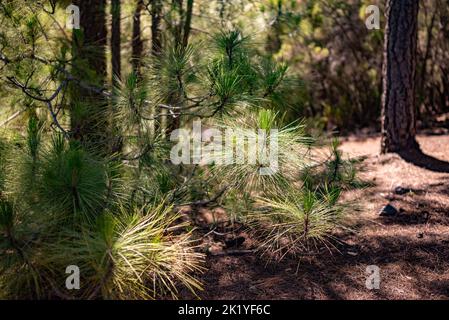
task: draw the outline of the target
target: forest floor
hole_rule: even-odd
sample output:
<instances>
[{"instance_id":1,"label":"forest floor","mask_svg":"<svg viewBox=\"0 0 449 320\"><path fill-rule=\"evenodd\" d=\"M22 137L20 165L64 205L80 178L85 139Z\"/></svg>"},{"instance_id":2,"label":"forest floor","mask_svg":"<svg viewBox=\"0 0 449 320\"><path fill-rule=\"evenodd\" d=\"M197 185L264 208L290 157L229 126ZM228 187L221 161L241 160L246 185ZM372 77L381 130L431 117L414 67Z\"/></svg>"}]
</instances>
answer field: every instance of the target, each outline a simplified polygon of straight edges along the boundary
<instances>
[{"instance_id":1,"label":"forest floor","mask_svg":"<svg viewBox=\"0 0 449 320\"><path fill-rule=\"evenodd\" d=\"M380 138L375 136L363 138L347 137L340 147L346 157L363 157L359 179L370 184L367 188L349 191L344 194L345 199L356 200L363 210L350 213L347 222L353 231L345 231L338 234L343 244L334 252L324 251L320 254L303 259L299 265L297 260L285 260L280 263L269 263L252 253L240 255L208 255L206 260L207 270L203 275L204 290L198 294L201 299L449 299L449 135L422 135L418 138L423 154L395 155L379 155ZM367 273L366 267L373 264L380 268L380 289L369 290L366 286ZM393 205L399 213L392 217L381 217L378 212L387 204ZM246 234L241 234L247 239L239 246L239 250L252 249L253 243Z\"/></svg>"}]
</instances>

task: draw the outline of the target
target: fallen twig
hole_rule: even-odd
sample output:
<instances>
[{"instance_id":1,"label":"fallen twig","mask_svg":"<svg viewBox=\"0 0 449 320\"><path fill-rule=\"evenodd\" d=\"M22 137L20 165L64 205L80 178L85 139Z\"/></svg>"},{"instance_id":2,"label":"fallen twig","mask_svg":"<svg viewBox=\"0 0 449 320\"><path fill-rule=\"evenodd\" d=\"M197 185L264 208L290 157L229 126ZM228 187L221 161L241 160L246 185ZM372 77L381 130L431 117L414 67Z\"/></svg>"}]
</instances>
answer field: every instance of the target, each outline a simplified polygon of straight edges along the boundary
<instances>
[{"instance_id":1,"label":"fallen twig","mask_svg":"<svg viewBox=\"0 0 449 320\"><path fill-rule=\"evenodd\" d=\"M18 111L12 115L2 122L0 123L0 127L5 126L10 122L12 121L22 114L22 113L26 111L26 109L24 109L19 111Z\"/></svg>"}]
</instances>

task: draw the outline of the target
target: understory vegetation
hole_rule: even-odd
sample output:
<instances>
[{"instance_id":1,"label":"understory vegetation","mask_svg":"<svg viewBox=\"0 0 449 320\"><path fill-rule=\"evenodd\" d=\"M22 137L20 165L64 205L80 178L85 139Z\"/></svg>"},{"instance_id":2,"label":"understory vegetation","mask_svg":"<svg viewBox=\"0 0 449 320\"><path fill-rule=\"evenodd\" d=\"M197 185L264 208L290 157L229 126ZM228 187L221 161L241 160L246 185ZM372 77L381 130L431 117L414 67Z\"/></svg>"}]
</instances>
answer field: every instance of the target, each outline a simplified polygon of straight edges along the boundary
<instances>
[{"instance_id":1,"label":"understory vegetation","mask_svg":"<svg viewBox=\"0 0 449 320\"><path fill-rule=\"evenodd\" d=\"M147 299L180 298L184 289L198 296L202 290L201 275L206 269L207 252L201 245L202 237L216 226L201 227L181 209L222 208L227 212L227 228L244 228L255 240L255 252L269 263L278 263L284 259L294 259L300 263L303 255L313 254L324 248L333 251L337 240L334 230L345 227L345 216L358 210L356 205L341 200L343 190L365 186L357 177L358 162L344 158L333 132L323 133L322 129L364 125L379 116L380 84L381 30L370 33L358 30L363 35L362 48L353 49L355 34L332 30L332 22L352 23L361 17L348 14L367 1L261 1L256 7L252 1L201 1L192 13L194 1L122 1L122 11L129 17L127 27L141 18L151 20L152 35L139 25L123 30L119 52L105 39L95 39L87 27L71 30L65 27L67 1L0 1L0 299ZM81 21L97 31L102 26L117 36L113 26L118 7L104 3ZM427 94L430 88L422 84L420 108L433 115L444 110L429 110L434 99L446 100L443 92ZM422 77L430 77L441 86L448 85L442 77L444 70L430 71L424 58ZM196 121L201 121L200 158L195 163L193 128ZM80 270L80 287L72 291L67 285L72 265ZM250 162L257 141L256 155L275 153L276 166L271 168L269 159ZM174 163L173 157L185 156L179 145L187 147L189 162ZM446 61L441 43L428 53ZM265 25L264 32L255 33L256 25L243 23L245 18ZM241 141L249 132L254 132L254 140ZM111 10L112 22L105 18L105 7ZM352 78L355 66L365 69ZM189 137L184 141L178 140L180 131ZM277 135L259 136L258 130ZM211 25L211 21L218 21L216 26L201 31ZM436 37L448 36L432 30ZM440 15L435 6L434 20ZM334 7L333 15L325 14Z\"/></svg>"}]
</instances>

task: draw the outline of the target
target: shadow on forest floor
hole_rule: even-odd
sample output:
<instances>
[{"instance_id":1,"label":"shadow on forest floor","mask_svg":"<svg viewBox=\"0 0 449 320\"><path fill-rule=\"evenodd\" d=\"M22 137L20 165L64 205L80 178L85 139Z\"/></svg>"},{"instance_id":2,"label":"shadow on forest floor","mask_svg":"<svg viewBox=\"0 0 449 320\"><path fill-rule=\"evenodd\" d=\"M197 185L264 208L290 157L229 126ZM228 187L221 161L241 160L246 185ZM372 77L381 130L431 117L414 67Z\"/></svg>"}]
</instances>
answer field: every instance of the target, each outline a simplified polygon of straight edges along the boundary
<instances>
[{"instance_id":1,"label":"shadow on forest floor","mask_svg":"<svg viewBox=\"0 0 449 320\"><path fill-rule=\"evenodd\" d=\"M339 246L340 253L324 252L315 256L299 260L287 259L280 264L268 263L255 255L216 257L208 257L208 272L204 275L205 291L200 295L204 299L349 299L414 299L424 298L449 299L449 279L446 275L449 265L445 258L449 255L449 240L436 240L437 235L427 234L425 238L412 241L409 236L397 236L393 237L389 234L380 234L376 236L364 237L356 244ZM370 290L366 288L367 266L378 265L381 275L381 290Z\"/></svg>"},{"instance_id":2,"label":"shadow on forest floor","mask_svg":"<svg viewBox=\"0 0 449 320\"><path fill-rule=\"evenodd\" d=\"M398 155L400 155L402 159L417 166L431 171L443 173L449 173L449 162L443 161L426 154L419 150L411 150L409 151L402 152Z\"/></svg>"},{"instance_id":3,"label":"shadow on forest floor","mask_svg":"<svg viewBox=\"0 0 449 320\"><path fill-rule=\"evenodd\" d=\"M352 157L364 157L363 168L359 173L359 180L368 182L367 188L347 190L344 195L349 200L354 199L363 207L363 211L351 213L351 231L339 233L337 237L341 241L337 252L322 252L316 256L304 257L299 265L297 259L287 259L279 263L270 263L254 254L239 256L207 256L208 270L202 277L206 290L199 294L204 299L449 299L449 189L449 135L443 136L420 136L419 141L423 151L416 153L379 155L380 138L350 139L342 143L342 150ZM367 274L366 267L377 264L381 273L381 290L368 290L365 285ZM379 210L387 204L395 206L399 213L393 217L379 217ZM253 249L255 244L249 236L243 235L246 239L241 249ZM395 191L398 186L410 191L405 193Z\"/></svg>"}]
</instances>

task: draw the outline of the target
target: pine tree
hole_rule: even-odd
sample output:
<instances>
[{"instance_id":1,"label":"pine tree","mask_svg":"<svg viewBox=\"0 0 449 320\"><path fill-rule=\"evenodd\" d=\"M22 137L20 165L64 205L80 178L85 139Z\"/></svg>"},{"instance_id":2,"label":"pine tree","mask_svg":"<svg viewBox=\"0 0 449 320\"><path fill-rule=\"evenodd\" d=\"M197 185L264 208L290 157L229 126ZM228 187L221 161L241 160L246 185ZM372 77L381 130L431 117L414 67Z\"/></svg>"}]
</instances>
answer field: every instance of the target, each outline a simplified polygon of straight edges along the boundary
<instances>
[{"instance_id":1,"label":"pine tree","mask_svg":"<svg viewBox=\"0 0 449 320\"><path fill-rule=\"evenodd\" d=\"M89 0L82 0L75 3L80 9L80 30L73 30L73 48L72 50L74 65L72 72L74 76L87 84L87 86L83 86L76 84L72 87L71 128L74 138L80 141L90 148L96 148L100 153L108 153L108 145L107 120L105 116L108 104L101 89L105 87L107 74L106 61L107 29L106 28L106 0L93 1Z\"/></svg>"},{"instance_id":2,"label":"pine tree","mask_svg":"<svg viewBox=\"0 0 449 320\"><path fill-rule=\"evenodd\" d=\"M117 80L121 79L121 5L120 0L111 0L111 14L112 18L111 35L111 57L113 84L117 84Z\"/></svg>"},{"instance_id":3,"label":"pine tree","mask_svg":"<svg viewBox=\"0 0 449 320\"><path fill-rule=\"evenodd\" d=\"M140 66L142 58L143 50L143 45L141 33L141 17L142 11L144 7L144 3L143 0L138 0L134 12L133 21L132 44L132 59L133 71L138 75L140 75Z\"/></svg>"},{"instance_id":4,"label":"pine tree","mask_svg":"<svg viewBox=\"0 0 449 320\"><path fill-rule=\"evenodd\" d=\"M417 39L419 0L389 0L387 3L387 26L385 34L384 66L383 73L384 82L383 87L382 110L382 153L399 152L419 148L415 139L416 131L415 79L417 56Z\"/></svg>"}]
</instances>

